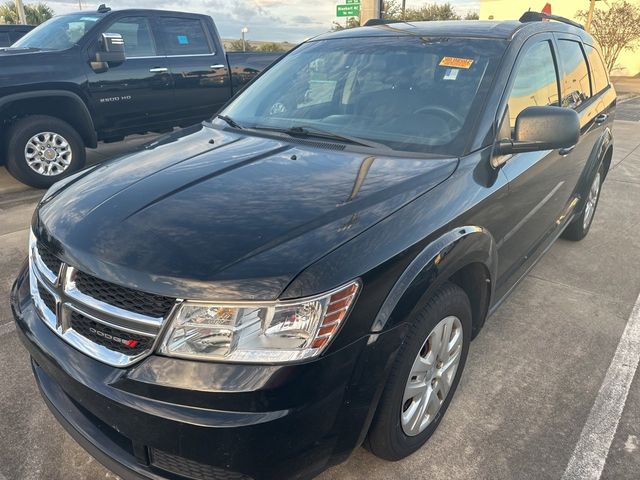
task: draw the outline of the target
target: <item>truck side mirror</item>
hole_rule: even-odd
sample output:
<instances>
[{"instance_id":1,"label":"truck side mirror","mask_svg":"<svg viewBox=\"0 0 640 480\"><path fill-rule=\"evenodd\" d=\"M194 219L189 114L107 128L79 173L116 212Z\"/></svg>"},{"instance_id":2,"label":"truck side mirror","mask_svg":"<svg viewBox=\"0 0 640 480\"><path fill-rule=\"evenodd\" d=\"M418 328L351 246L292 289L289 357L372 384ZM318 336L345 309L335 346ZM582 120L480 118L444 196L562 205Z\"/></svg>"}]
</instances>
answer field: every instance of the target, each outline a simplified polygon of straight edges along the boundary
<instances>
[{"instance_id":1,"label":"truck side mirror","mask_svg":"<svg viewBox=\"0 0 640 480\"><path fill-rule=\"evenodd\" d=\"M117 65L123 63L126 59L124 39L119 33L103 33L101 37L101 45L99 51L96 52L94 58L91 62L92 69L98 73L108 70L110 65Z\"/></svg>"}]
</instances>

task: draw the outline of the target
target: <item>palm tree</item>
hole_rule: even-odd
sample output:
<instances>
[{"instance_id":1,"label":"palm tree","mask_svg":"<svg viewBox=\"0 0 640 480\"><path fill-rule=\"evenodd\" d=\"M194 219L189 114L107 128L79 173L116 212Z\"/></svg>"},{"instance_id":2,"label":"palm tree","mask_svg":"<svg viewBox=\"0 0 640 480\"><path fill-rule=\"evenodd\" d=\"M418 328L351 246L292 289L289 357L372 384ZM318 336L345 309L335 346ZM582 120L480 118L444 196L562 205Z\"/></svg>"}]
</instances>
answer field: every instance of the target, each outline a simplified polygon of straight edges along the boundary
<instances>
[{"instance_id":1,"label":"palm tree","mask_svg":"<svg viewBox=\"0 0 640 480\"><path fill-rule=\"evenodd\" d=\"M31 25L38 25L54 16L54 11L49 6L44 3L39 3L37 4L29 4L24 6L27 23ZM0 17L8 24L19 24L19 19L15 3L14 1L8 1L1 5L0 6Z\"/></svg>"}]
</instances>

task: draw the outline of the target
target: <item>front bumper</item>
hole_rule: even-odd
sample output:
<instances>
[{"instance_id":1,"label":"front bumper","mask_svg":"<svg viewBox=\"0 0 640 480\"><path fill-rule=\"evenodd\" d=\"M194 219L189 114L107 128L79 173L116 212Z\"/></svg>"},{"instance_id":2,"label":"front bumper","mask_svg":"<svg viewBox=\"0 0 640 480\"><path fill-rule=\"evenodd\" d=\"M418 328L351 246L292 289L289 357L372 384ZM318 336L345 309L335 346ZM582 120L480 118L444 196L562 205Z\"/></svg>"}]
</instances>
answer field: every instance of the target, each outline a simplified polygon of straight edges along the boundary
<instances>
[{"instance_id":1,"label":"front bumper","mask_svg":"<svg viewBox=\"0 0 640 480\"><path fill-rule=\"evenodd\" d=\"M200 480L227 479L308 479L331 465L344 460L364 439L388 371L404 333L404 325L379 335L367 336L331 354L307 363L286 366L230 365L171 359L154 355L127 369L114 368L90 358L64 342L41 321L30 298L26 268L23 268L12 290L11 303L20 338L31 354L34 374L43 396L57 419L81 445L102 463L124 478L173 479L190 478Z\"/></svg>"}]
</instances>

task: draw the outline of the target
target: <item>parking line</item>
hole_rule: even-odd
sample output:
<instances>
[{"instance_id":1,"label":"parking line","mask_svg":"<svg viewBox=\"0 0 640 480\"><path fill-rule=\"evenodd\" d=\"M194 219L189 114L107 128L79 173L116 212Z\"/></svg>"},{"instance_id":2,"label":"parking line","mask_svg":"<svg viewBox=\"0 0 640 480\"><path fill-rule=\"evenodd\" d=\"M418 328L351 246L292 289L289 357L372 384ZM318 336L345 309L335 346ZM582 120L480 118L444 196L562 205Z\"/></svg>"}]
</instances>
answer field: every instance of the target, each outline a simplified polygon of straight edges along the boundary
<instances>
[{"instance_id":1,"label":"parking line","mask_svg":"<svg viewBox=\"0 0 640 480\"><path fill-rule=\"evenodd\" d=\"M608 370L567 467L561 480L598 480L601 476L611 444L614 438L626 401L627 396L637 368L640 357L640 295L635 303Z\"/></svg>"},{"instance_id":2,"label":"parking line","mask_svg":"<svg viewBox=\"0 0 640 480\"><path fill-rule=\"evenodd\" d=\"M6 324L0 325L0 337L4 335L14 331L15 329L15 324L13 321ZM2 480L2 477L0 477L0 480Z\"/></svg>"}]
</instances>

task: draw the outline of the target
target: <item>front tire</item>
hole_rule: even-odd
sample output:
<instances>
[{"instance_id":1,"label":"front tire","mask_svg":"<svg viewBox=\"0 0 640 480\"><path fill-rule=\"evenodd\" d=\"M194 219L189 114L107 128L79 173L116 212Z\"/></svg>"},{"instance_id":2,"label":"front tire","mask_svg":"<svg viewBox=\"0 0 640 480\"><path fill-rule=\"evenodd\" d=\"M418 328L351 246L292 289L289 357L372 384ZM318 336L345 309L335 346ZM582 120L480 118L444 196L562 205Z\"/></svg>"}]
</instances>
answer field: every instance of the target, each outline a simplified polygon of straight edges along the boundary
<instances>
[{"instance_id":1,"label":"front tire","mask_svg":"<svg viewBox=\"0 0 640 480\"><path fill-rule=\"evenodd\" d=\"M604 178L604 174L602 166L594 177L586 196L585 201L580 214L573 219L562 234L562 238L573 241L580 241L588 234L598 205L602 185Z\"/></svg>"},{"instance_id":2,"label":"front tire","mask_svg":"<svg viewBox=\"0 0 640 480\"><path fill-rule=\"evenodd\" d=\"M84 143L81 137L75 129L67 123L57 118L43 115L35 115L22 118L16 121L9 130L6 137L6 147L7 155L6 168L16 179L30 186L38 188L45 188L83 168L86 161L86 155Z\"/></svg>"},{"instance_id":3,"label":"front tire","mask_svg":"<svg viewBox=\"0 0 640 480\"><path fill-rule=\"evenodd\" d=\"M472 321L471 307L468 297L460 287L448 282L437 291L428 303L411 321L412 326L399 351L367 437L366 446L372 453L381 458L393 461L401 459L416 451L433 435L445 413L458 385L466 360L471 339Z\"/></svg>"}]
</instances>

